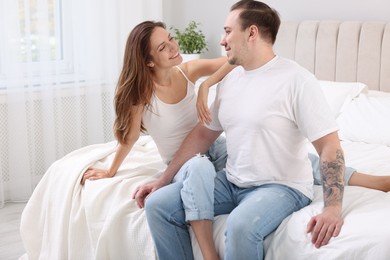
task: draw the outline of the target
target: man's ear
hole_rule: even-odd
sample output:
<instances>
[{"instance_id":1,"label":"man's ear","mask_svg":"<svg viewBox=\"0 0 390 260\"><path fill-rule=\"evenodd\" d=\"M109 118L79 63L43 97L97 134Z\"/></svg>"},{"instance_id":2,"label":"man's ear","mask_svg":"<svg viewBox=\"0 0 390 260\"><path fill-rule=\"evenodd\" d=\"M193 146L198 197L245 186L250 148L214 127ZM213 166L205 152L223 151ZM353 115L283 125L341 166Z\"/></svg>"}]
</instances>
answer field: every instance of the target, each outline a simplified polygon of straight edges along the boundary
<instances>
[{"instance_id":1,"label":"man's ear","mask_svg":"<svg viewBox=\"0 0 390 260\"><path fill-rule=\"evenodd\" d=\"M259 32L257 26L253 25L252 25L248 28L249 30L249 38L253 38L252 39L257 36Z\"/></svg>"}]
</instances>

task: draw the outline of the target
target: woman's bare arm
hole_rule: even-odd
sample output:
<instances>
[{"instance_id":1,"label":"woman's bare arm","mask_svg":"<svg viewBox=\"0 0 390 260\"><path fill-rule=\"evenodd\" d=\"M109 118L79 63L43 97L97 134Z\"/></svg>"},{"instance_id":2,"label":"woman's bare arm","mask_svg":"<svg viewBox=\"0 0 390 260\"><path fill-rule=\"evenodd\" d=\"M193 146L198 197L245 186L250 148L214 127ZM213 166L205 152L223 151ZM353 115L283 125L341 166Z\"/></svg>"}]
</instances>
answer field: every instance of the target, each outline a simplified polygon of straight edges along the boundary
<instances>
[{"instance_id":1,"label":"woman's bare arm","mask_svg":"<svg viewBox=\"0 0 390 260\"><path fill-rule=\"evenodd\" d=\"M180 67L189 79L191 82L196 83L196 81L200 78L205 76L209 76L216 72L217 70L227 62L227 58L225 57L219 57L221 58L207 59L198 59L189 61L185 63L183 63L179 65Z\"/></svg>"},{"instance_id":2,"label":"woman's bare arm","mask_svg":"<svg viewBox=\"0 0 390 260\"><path fill-rule=\"evenodd\" d=\"M211 121L210 113L208 105L208 100L209 88L214 85L221 81L226 75L236 67L235 65L231 65L227 62L225 62L220 68L203 82L201 84L199 88L197 102L197 109L199 121L203 123L204 124L209 124Z\"/></svg>"},{"instance_id":3,"label":"woman's bare arm","mask_svg":"<svg viewBox=\"0 0 390 260\"><path fill-rule=\"evenodd\" d=\"M123 162L124 160L131 150L135 143L138 139L140 135L140 132L142 116L143 107L139 106L141 107L136 108L133 123L132 123L130 132L126 138L126 143L122 144L118 144L118 145L114 159L109 169L103 169L95 168L91 167L86 170L81 181L82 186L86 180L96 180L104 178L110 178L114 176Z\"/></svg>"}]
</instances>

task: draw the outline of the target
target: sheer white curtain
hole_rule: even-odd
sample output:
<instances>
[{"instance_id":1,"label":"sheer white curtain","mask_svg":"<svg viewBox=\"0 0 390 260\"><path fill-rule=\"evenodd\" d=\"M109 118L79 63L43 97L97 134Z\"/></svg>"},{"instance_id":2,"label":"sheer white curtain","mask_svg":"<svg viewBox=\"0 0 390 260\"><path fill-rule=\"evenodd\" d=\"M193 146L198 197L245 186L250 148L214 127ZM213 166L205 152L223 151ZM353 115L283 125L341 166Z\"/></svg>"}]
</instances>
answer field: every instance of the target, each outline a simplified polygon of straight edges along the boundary
<instances>
[{"instance_id":1,"label":"sheer white curtain","mask_svg":"<svg viewBox=\"0 0 390 260\"><path fill-rule=\"evenodd\" d=\"M161 20L162 14L162 0L7 0L0 0L0 159L0 206L9 201L26 201L45 172L55 160L76 149L91 144L113 141L112 126L114 118L113 97L117 79L121 68L123 51L128 34L134 25L146 19Z\"/></svg>"}]
</instances>

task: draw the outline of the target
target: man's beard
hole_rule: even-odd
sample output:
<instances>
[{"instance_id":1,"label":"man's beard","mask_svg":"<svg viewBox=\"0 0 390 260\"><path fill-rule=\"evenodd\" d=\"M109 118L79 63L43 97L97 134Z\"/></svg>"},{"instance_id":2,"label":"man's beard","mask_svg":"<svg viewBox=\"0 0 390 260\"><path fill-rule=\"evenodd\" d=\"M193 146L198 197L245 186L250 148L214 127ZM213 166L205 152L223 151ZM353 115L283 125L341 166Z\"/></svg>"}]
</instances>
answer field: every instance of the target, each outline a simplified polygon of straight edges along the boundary
<instances>
[{"instance_id":1,"label":"man's beard","mask_svg":"<svg viewBox=\"0 0 390 260\"><path fill-rule=\"evenodd\" d=\"M237 59L233 57L232 58L228 58L228 63L231 65L239 65L237 63Z\"/></svg>"}]
</instances>

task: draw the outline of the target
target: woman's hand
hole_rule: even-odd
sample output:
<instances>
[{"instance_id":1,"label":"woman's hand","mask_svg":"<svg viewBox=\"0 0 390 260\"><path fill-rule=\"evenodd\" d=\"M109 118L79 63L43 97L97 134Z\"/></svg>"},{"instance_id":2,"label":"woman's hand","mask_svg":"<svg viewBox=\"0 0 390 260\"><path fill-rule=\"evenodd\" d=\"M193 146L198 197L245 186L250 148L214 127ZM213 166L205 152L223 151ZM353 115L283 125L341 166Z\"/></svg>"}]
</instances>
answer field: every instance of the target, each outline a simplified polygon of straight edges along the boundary
<instances>
[{"instance_id":1,"label":"woman's hand","mask_svg":"<svg viewBox=\"0 0 390 260\"><path fill-rule=\"evenodd\" d=\"M211 121L210 111L208 107L208 102L209 87L206 85L201 84L199 88L198 94L196 108L197 106L198 118L201 123L209 125Z\"/></svg>"},{"instance_id":2,"label":"woman's hand","mask_svg":"<svg viewBox=\"0 0 390 260\"><path fill-rule=\"evenodd\" d=\"M168 184L163 183L160 179L159 179L139 186L133 195L133 199L135 199L137 204L140 208L143 208L145 203L145 201L147 198L149 196L155 191L164 186Z\"/></svg>"},{"instance_id":3,"label":"woman's hand","mask_svg":"<svg viewBox=\"0 0 390 260\"><path fill-rule=\"evenodd\" d=\"M99 169L90 167L85 171L81 181L81 184L84 185L86 180L91 180L91 181L100 179L105 178L110 178L114 176L110 174L108 170Z\"/></svg>"}]
</instances>

